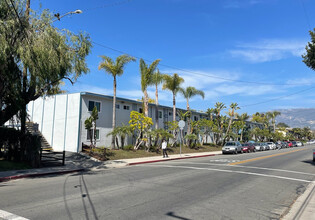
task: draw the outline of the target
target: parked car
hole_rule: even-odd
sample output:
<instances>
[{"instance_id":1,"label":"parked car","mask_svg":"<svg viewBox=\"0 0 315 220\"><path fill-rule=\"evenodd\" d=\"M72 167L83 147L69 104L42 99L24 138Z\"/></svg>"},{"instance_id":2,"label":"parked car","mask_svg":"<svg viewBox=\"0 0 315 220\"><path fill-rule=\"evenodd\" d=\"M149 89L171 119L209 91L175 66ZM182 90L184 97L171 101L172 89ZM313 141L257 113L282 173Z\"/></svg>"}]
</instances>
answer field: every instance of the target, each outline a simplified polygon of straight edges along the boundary
<instances>
[{"instance_id":1,"label":"parked car","mask_svg":"<svg viewBox=\"0 0 315 220\"><path fill-rule=\"evenodd\" d=\"M303 146L303 143L299 141L297 141L297 147L299 147Z\"/></svg>"},{"instance_id":2,"label":"parked car","mask_svg":"<svg viewBox=\"0 0 315 220\"><path fill-rule=\"evenodd\" d=\"M262 151L269 150L270 149L268 145L266 144L268 143L260 143L260 145L262 149Z\"/></svg>"},{"instance_id":3,"label":"parked car","mask_svg":"<svg viewBox=\"0 0 315 220\"><path fill-rule=\"evenodd\" d=\"M262 151L263 149L259 143L256 143L254 144L256 151Z\"/></svg>"},{"instance_id":4,"label":"parked car","mask_svg":"<svg viewBox=\"0 0 315 220\"><path fill-rule=\"evenodd\" d=\"M292 143L292 147L298 147L297 142L295 141L290 142Z\"/></svg>"},{"instance_id":5,"label":"parked car","mask_svg":"<svg viewBox=\"0 0 315 220\"><path fill-rule=\"evenodd\" d=\"M267 142L268 147L269 145L270 150L272 150L276 149L276 144L272 142Z\"/></svg>"},{"instance_id":6,"label":"parked car","mask_svg":"<svg viewBox=\"0 0 315 220\"><path fill-rule=\"evenodd\" d=\"M246 143L242 144L242 151L245 152L249 153L252 152L256 152L255 146L253 144L249 143Z\"/></svg>"},{"instance_id":7,"label":"parked car","mask_svg":"<svg viewBox=\"0 0 315 220\"><path fill-rule=\"evenodd\" d=\"M229 141L227 142L226 142L224 146L222 148L222 154L231 153L237 154L238 153L243 153L242 148L242 146L240 142L238 141Z\"/></svg>"}]
</instances>

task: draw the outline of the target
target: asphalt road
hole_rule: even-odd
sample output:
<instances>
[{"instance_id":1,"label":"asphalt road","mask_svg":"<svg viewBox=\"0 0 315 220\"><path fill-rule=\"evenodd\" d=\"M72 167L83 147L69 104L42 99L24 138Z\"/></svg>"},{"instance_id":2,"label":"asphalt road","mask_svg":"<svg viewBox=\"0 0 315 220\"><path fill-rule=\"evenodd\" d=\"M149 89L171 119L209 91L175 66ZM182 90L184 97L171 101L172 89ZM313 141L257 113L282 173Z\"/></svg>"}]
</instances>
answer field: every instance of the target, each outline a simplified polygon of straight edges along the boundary
<instances>
[{"instance_id":1,"label":"asphalt road","mask_svg":"<svg viewBox=\"0 0 315 220\"><path fill-rule=\"evenodd\" d=\"M312 161L312 150L314 146L235 155L221 155L210 157L146 164L121 168L59 176L53 176L30 179L24 179L0 183L0 212L7 212L29 219L148 219L184 219L278 219L285 214L298 196L303 193L308 184L315 179L315 165Z\"/></svg>"}]
</instances>

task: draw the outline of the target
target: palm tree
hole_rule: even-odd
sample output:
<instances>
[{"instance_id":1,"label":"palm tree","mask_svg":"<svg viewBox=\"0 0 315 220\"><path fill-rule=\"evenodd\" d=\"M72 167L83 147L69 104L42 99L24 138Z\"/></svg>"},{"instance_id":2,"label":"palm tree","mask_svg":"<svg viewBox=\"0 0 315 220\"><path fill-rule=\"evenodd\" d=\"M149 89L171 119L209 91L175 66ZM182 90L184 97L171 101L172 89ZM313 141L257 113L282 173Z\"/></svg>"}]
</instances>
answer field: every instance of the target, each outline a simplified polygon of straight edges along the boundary
<instances>
[{"instance_id":1,"label":"palm tree","mask_svg":"<svg viewBox=\"0 0 315 220\"><path fill-rule=\"evenodd\" d=\"M173 121L176 121L176 103L175 99L176 95L180 89L180 84L184 82L184 79L181 77L176 73L175 72L173 76L165 75L164 78L164 83L162 89L165 90L170 90L173 94Z\"/></svg>"},{"instance_id":2,"label":"palm tree","mask_svg":"<svg viewBox=\"0 0 315 220\"><path fill-rule=\"evenodd\" d=\"M160 73L159 69L157 69L157 70L152 76L151 82L154 86L155 85L156 90L155 93L156 98L155 99L156 108L155 117L155 129L158 129L159 127L159 117L158 104L159 106L158 99L158 85L159 85L163 82L164 78L164 74Z\"/></svg>"},{"instance_id":3,"label":"palm tree","mask_svg":"<svg viewBox=\"0 0 315 220\"><path fill-rule=\"evenodd\" d=\"M243 139L243 134L246 123L246 122L249 118L250 116L246 113L244 113L239 116L238 117L238 121L239 119L242 123L241 133L240 140L241 142Z\"/></svg>"},{"instance_id":4,"label":"palm tree","mask_svg":"<svg viewBox=\"0 0 315 220\"><path fill-rule=\"evenodd\" d=\"M98 68L99 70L104 69L108 74L112 75L114 79L113 82L113 111L112 128L114 131L116 124L116 86L117 88L116 80L116 76L120 76L123 74L125 65L130 62L132 61L136 61L137 60L133 57L123 54L125 55L123 55L117 57L115 62L114 63L113 59L107 56L99 56L102 58L102 62L99 64ZM115 137L113 134L112 137L111 148L114 149L115 147Z\"/></svg>"},{"instance_id":5,"label":"palm tree","mask_svg":"<svg viewBox=\"0 0 315 220\"><path fill-rule=\"evenodd\" d=\"M141 89L144 94L144 114L147 118L148 116L148 101L149 99L147 91L147 87L152 84L152 80L154 72L156 69L160 61L160 59L158 59L152 62L150 66L149 67L141 57L140 61L140 65L141 81Z\"/></svg>"},{"instance_id":6,"label":"palm tree","mask_svg":"<svg viewBox=\"0 0 315 220\"><path fill-rule=\"evenodd\" d=\"M273 111L271 112L267 112L268 117L270 118L272 123L274 132L275 132L276 126L275 118L279 115L281 115L281 112L277 111Z\"/></svg>"},{"instance_id":7,"label":"palm tree","mask_svg":"<svg viewBox=\"0 0 315 220\"><path fill-rule=\"evenodd\" d=\"M228 137L232 123L233 120L235 116L235 111L239 109L240 109L240 106L239 108L237 103L231 103L230 106L229 113L228 113L230 117L229 122L226 133L225 137L223 142L225 142L225 139Z\"/></svg>"},{"instance_id":8,"label":"palm tree","mask_svg":"<svg viewBox=\"0 0 315 220\"><path fill-rule=\"evenodd\" d=\"M207 113L210 118L211 121L213 121L213 114L215 113L215 109L213 108L208 108L206 113Z\"/></svg>"},{"instance_id":9,"label":"palm tree","mask_svg":"<svg viewBox=\"0 0 315 220\"><path fill-rule=\"evenodd\" d=\"M217 102L215 105L214 113L216 114L216 119L218 131L218 132L217 136L218 135L217 139L219 142L222 136L224 124L224 118L221 119L221 115L220 114L222 110L226 108L225 104L221 102Z\"/></svg>"},{"instance_id":10,"label":"palm tree","mask_svg":"<svg viewBox=\"0 0 315 220\"><path fill-rule=\"evenodd\" d=\"M194 96L199 95L203 98L204 98L204 94L205 95L203 91L199 90L198 90L194 87L187 87L186 89L180 88L180 90L179 90L185 98L187 102L187 112L189 112L190 111L189 100L191 98ZM187 120L187 133L190 134L190 117L188 117Z\"/></svg>"}]
</instances>

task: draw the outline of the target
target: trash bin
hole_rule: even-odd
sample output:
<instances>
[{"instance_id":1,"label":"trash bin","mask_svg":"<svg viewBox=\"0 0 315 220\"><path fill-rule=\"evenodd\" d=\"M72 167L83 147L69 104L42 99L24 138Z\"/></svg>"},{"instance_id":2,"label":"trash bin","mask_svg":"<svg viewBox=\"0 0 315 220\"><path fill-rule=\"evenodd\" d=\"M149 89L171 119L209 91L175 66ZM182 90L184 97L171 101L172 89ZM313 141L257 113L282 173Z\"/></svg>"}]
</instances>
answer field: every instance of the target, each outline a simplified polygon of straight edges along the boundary
<instances>
[{"instance_id":1,"label":"trash bin","mask_svg":"<svg viewBox=\"0 0 315 220\"><path fill-rule=\"evenodd\" d=\"M315 163L315 149L313 149L313 160Z\"/></svg>"}]
</instances>

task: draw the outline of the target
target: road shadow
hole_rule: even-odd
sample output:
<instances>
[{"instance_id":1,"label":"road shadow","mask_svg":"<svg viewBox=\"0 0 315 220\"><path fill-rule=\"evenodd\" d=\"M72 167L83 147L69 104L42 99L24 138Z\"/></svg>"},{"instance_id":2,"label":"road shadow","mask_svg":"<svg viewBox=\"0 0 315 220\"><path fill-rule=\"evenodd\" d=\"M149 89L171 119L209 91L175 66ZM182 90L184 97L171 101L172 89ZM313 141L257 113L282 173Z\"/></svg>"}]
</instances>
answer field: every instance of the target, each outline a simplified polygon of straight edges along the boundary
<instances>
[{"instance_id":1,"label":"road shadow","mask_svg":"<svg viewBox=\"0 0 315 220\"><path fill-rule=\"evenodd\" d=\"M312 160L305 160L301 162L308 164L315 166L315 162Z\"/></svg>"},{"instance_id":2,"label":"road shadow","mask_svg":"<svg viewBox=\"0 0 315 220\"><path fill-rule=\"evenodd\" d=\"M165 214L168 216L176 219L185 220L192 220L188 218L187 218L177 215L173 212L169 212Z\"/></svg>"}]
</instances>

